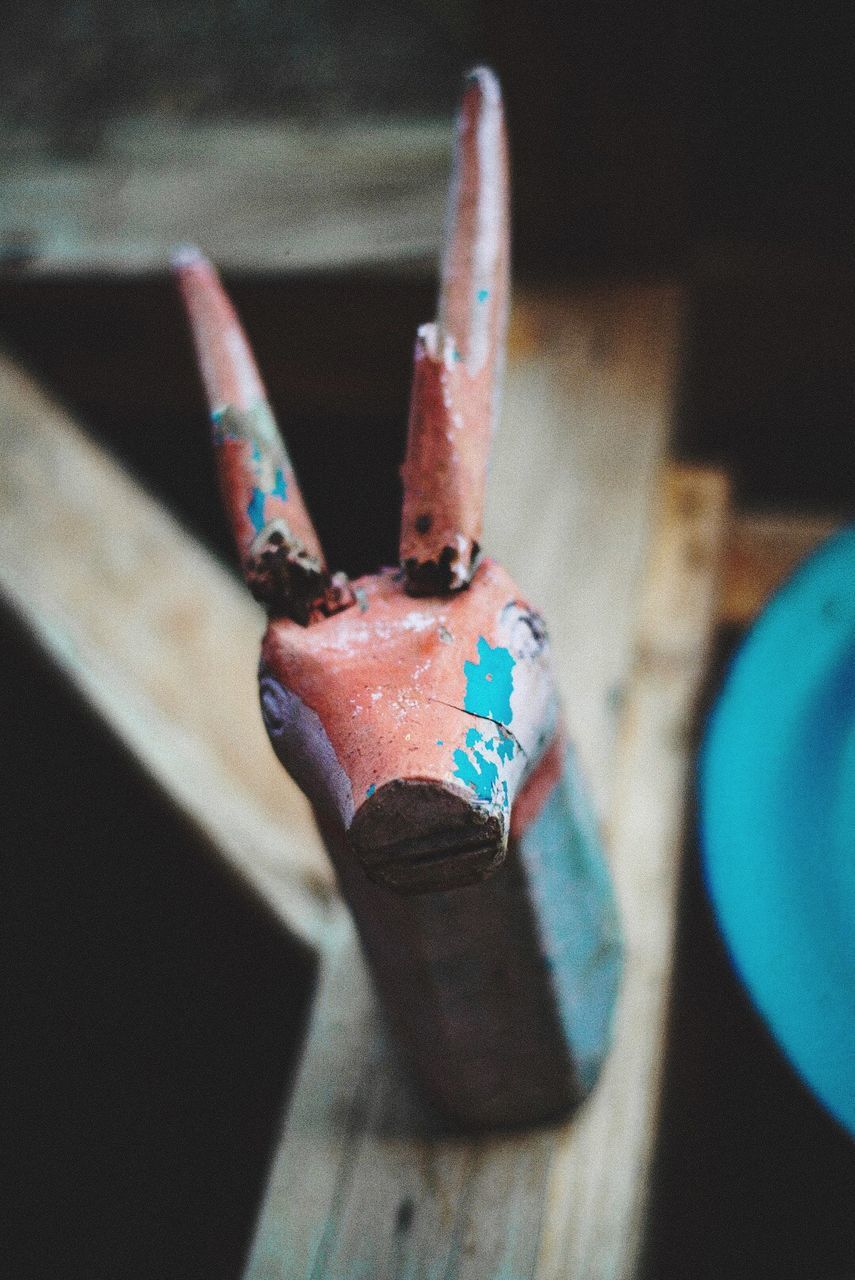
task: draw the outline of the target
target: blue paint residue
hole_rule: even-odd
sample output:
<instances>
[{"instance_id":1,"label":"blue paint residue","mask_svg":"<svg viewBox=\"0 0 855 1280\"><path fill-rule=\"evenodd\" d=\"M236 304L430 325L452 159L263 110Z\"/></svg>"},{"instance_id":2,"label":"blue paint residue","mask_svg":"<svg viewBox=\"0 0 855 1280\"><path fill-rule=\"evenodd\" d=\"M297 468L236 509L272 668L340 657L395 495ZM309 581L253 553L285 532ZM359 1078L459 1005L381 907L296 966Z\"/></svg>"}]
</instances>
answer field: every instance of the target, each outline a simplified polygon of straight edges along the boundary
<instances>
[{"instance_id":1,"label":"blue paint residue","mask_svg":"<svg viewBox=\"0 0 855 1280\"><path fill-rule=\"evenodd\" d=\"M247 507L247 514L252 525L256 533L260 533L264 526L264 510L266 497L262 490L257 487L253 489L250 501Z\"/></svg>"},{"instance_id":2,"label":"blue paint residue","mask_svg":"<svg viewBox=\"0 0 855 1280\"><path fill-rule=\"evenodd\" d=\"M468 752L460 748L454 751L455 774L463 783L471 788L479 799L486 802L492 801L494 788L498 781L498 767L496 763L489 760L478 750Z\"/></svg>"},{"instance_id":3,"label":"blue paint residue","mask_svg":"<svg viewBox=\"0 0 855 1280\"><path fill-rule=\"evenodd\" d=\"M623 956L616 904L605 861L596 820L572 751L567 758L564 773L540 810L519 835L519 855L527 871L535 905L541 947L551 973L558 1012L568 1044L572 1046L578 1073L585 1090L594 1084L610 1042L612 1021Z\"/></svg>"},{"instance_id":4,"label":"blue paint residue","mask_svg":"<svg viewBox=\"0 0 855 1280\"><path fill-rule=\"evenodd\" d=\"M287 485L283 468L278 467L275 472L273 485L269 492L264 491L267 486L255 485L247 509L247 513L256 533L260 533L265 524L265 507L268 496L287 500ZM263 483L264 477L264 456L257 440L252 446L251 459L256 477Z\"/></svg>"},{"instance_id":5,"label":"blue paint residue","mask_svg":"<svg viewBox=\"0 0 855 1280\"><path fill-rule=\"evenodd\" d=\"M506 805L508 800L507 782L499 779L500 762L510 762L515 752L515 742L507 736L497 735L485 739L477 729L471 727L467 732L465 742L467 749L459 748L454 751L455 774L463 783L471 788L479 799L486 802L497 802L499 790ZM498 759L491 759L487 753L493 753Z\"/></svg>"},{"instance_id":6,"label":"blue paint residue","mask_svg":"<svg viewBox=\"0 0 855 1280\"><path fill-rule=\"evenodd\" d=\"M467 684L464 700L465 711L507 724L512 720L511 699L513 688L512 672L516 661L507 648L500 646L492 647L482 635L477 642L478 662L465 661L464 668Z\"/></svg>"},{"instance_id":7,"label":"blue paint residue","mask_svg":"<svg viewBox=\"0 0 855 1280\"><path fill-rule=\"evenodd\" d=\"M277 467L274 484L270 496L277 497L283 500L287 500L287 486L283 469Z\"/></svg>"},{"instance_id":8,"label":"blue paint residue","mask_svg":"<svg viewBox=\"0 0 855 1280\"><path fill-rule=\"evenodd\" d=\"M454 751L455 776L472 789L480 800L495 803L508 800L507 784L500 776L501 765L511 763L517 744L511 735L501 732L501 725L512 720L511 700L515 660L507 648L491 646L482 635L477 642L478 661L465 661L466 690L463 707L468 713L498 722L500 731L487 739L473 726L466 732L465 747Z\"/></svg>"},{"instance_id":9,"label":"blue paint residue","mask_svg":"<svg viewBox=\"0 0 855 1280\"><path fill-rule=\"evenodd\" d=\"M240 438L229 427L228 406L221 406L211 411L212 436L215 446L220 447L230 441L236 441Z\"/></svg>"},{"instance_id":10,"label":"blue paint residue","mask_svg":"<svg viewBox=\"0 0 855 1280\"><path fill-rule=\"evenodd\" d=\"M439 746L443 746L445 741L441 739L437 739L439 740L436 740L436 745Z\"/></svg>"},{"instance_id":11,"label":"blue paint residue","mask_svg":"<svg viewBox=\"0 0 855 1280\"><path fill-rule=\"evenodd\" d=\"M376 790L376 785L371 783L366 790L366 796L369 798L373 796Z\"/></svg>"},{"instance_id":12,"label":"blue paint residue","mask_svg":"<svg viewBox=\"0 0 855 1280\"><path fill-rule=\"evenodd\" d=\"M477 301L480 303L487 301L489 297L489 290L485 288L481 288L477 293Z\"/></svg>"}]
</instances>

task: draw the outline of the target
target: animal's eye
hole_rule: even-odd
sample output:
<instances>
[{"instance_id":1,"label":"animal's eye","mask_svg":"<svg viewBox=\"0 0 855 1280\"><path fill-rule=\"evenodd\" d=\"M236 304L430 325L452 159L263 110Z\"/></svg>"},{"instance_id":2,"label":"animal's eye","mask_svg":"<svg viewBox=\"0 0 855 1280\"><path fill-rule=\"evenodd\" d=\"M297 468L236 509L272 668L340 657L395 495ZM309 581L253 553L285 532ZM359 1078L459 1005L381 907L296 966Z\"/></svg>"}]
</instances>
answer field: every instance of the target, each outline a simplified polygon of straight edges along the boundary
<instances>
[{"instance_id":1,"label":"animal's eye","mask_svg":"<svg viewBox=\"0 0 855 1280\"><path fill-rule=\"evenodd\" d=\"M503 608L501 620L509 636L508 647L516 660L530 660L538 656L549 643L544 619L537 613L515 601L511 601Z\"/></svg>"},{"instance_id":2,"label":"animal's eye","mask_svg":"<svg viewBox=\"0 0 855 1280\"><path fill-rule=\"evenodd\" d=\"M289 705L288 695L281 685L270 674L261 674L259 686L262 716L267 731L271 738L281 737L285 730L288 719Z\"/></svg>"}]
</instances>

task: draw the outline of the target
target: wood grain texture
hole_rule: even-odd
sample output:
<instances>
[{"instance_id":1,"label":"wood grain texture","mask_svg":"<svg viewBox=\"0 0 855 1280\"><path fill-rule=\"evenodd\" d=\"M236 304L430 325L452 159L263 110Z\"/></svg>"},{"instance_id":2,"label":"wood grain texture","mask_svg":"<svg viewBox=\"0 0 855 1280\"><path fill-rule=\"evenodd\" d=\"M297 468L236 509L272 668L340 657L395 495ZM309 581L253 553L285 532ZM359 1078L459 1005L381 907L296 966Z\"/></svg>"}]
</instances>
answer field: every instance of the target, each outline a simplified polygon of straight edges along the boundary
<instances>
[{"instance_id":1,"label":"wood grain texture","mask_svg":"<svg viewBox=\"0 0 855 1280\"><path fill-rule=\"evenodd\" d=\"M485 525L485 550L499 559L548 622L557 680L563 697L570 736L577 743L601 817L607 814L613 778L613 757L618 714L631 664L635 614L650 529L654 485L669 431L682 316L682 296L675 287L632 285L600 287L561 296L514 295L502 416L491 465Z\"/></svg>"},{"instance_id":2,"label":"wood grain texture","mask_svg":"<svg viewBox=\"0 0 855 1280\"><path fill-rule=\"evenodd\" d=\"M735 515L731 525L726 551L721 618L726 623L741 626L748 625L769 597L819 544L839 527L840 521L829 516L741 513Z\"/></svg>"},{"instance_id":3,"label":"wood grain texture","mask_svg":"<svg viewBox=\"0 0 855 1280\"><path fill-rule=\"evenodd\" d=\"M55 662L151 774L160 788L200 827L220 853L298 934L318 940L332 889L332 878L304 798L282 771L267 742L258 706L254 665L264 617L241 586L101 450L11 361L0 358L0 592Z\"/></svg>"},{"instance_id":4,"label":"wood grain texture","mask_svg":"<svg viewBox=\"0 0 855 1280\"><path fill-rule=\"evenodd\" d=\"M0 242L14 269L40 273L79 272L125 275L163 269L176 245L193 240L225 270L295 272L328 267L427 264L439 249L452 135L448 119L418 123L393 120L326 128L274 123L188 124L142 118L114 121L105 130L95 157L60 160L35 153L13 163L4 178L4 197L0 219Z\"/></svg>"},{"instance_id":5,"label":"wood grain texture","mask_svg":"<svg viewBox=\"0 0 855 1280\"><path fill-rule=\"evenodd\" d=\"M623 712L609 827L615 880L625 932L626 971L617 1011L615 1043L598 1090L578 1120L567 1127L557 1140L546 1199L542 1250L537 1274L544 1280L623 1280L633 1275L642 1236L662 1068L692 724L716 618L721 554L727 529L727 483L718 472L674 468L665 472L637 634L634 664Z\"/></svg>"},{"instance_id":6,"label":"wood grain texture","mask_svg":"<svg viewBox=\"0 0 855 1280\"><path fill-rule=\"evenodd\" d=\"M710 473L669 473L660 501L639 636L634 623L658 463L666 432L679 299L673 292L632 291L519 305L508 382L505 431L499 438L489 548L510 562L527 587L536 582L550 614L570 719L609 821L613 869L623 904L631 970L620 1001L616 1044L597 1091L570 1125L472 1140L445 1134L414 1097L390 1047L346 922L326 956L312 1030L247 1266L248 1280L300 1277L405 1277L630 1276L647 1192L645 1177L655 1121L688 746L687 725L704 662L714 609L716 561L724 531L725 485ZM618 688L628 681L617 770L612 761Z\"/></svg>"}]
</instances>

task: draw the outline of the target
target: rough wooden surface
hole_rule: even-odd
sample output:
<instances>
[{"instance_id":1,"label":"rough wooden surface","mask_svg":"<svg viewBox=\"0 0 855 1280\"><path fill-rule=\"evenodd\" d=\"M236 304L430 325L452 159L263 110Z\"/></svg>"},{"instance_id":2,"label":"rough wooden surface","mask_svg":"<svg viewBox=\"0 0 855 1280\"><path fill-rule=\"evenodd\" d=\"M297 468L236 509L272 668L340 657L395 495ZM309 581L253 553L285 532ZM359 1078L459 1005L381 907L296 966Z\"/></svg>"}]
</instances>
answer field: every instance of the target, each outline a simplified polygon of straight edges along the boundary
<instances>
[{"instance_id":1,"label":"rough wooden surface","mask_svg":"<svg viewBox=\"0 0 855 1280\"><path fill-rule=\"evenodd\" d=\"M413 1097L389 1048L346 921L327 954L312 1029L248 1263L250 1280L311 1276L371 1277L630 1276L636 1258L655 1120L688 749L687 722L703 667L714 608L715 568L724 531L725 486L716 474L671 472L662 489L638 640L635 625L655 470L668 418L677 300L673 293L630 291L518 309L505 418L493 481L497 497L488 545L515 564L527 587L534 579L551 616L570 719L608 819L613 869L623 904L629 955L613 1053L597 1092L569 1125L473 1141L443 1135ZM617 719L623 726L617 770L612 760Z\"/></svg>"},{"instance_id":2,"label":"rough wooden surface","mask_svg":"<svg viewBox=\"0 0 855 1280\"><path fill-rule=\"evenodd\" d=\"M719 473L676 468L665 473L637 635L633 670L623 711L609 826L615 879L626 935L626 975L618 1006L615 1043L599 1089L581 1116L558 1136L545 1204L542 1250L536 1274L544 1280L616 1280L633 1275L641 1241L658 1107L673 943L693 713L705 668L716 615L720 560L726 532L727 485Z\"/></svg>"},{"instance_id":3,"label":"rough wooden surface","mask_svg":"<svg viewBox=\"0 0 855 1280\"><path fill-rule=\"evenodd\" d=\"M799 516L740 513L733 518L727 544L724 571L724 586L721 610L722 621L741 626L749 624L766 599L793 572L800 562L839 527L840 521L826 516Z\"/></svg>"},{"instance_id":4,"label":"rough wooden surface","mask_svg":"<svg viewBox=\"0 0 855 1280\"><path fill-rule=\"evenodd\" d=\"M36 153L14 162L4 180L4 197L0 214L0 261L33 272L96 272L123 275L163 269L174 246L192 239L225 270L292 272L323 267L424 264L436 256L443 216L452 131L447 120L413 123L396 120L325 128L275 123L194 124L132 119L109 124L94 156L59 160Z\"/></svg>"},{"instance_id":5,"label":"rough wooden surface","mask_svg":"<svg viewBox=\"0 0 855 1280\"><path fill-rule=\"evenodd\" d=\"M12 362L0 358L0 591L53 659L183 811L206 833L218 850L299 935L318 938L333 880L304 800L271 753L261 721L255 675L255 659L264 619L241 586L59 409Z\"/></svg>"},{"instance_id":6,"label":"rough wooden surface","mask_svg":"<svg viewBox=\"0 0 855 1280\"><path fill-rule=\"evenodd\" d=\"M664 453L669 427L683 303L676 287L636 286L594 288L567 296L515 295L502 412L492 460L486 511L485 548L502 563L548 620L558 681L563 696L571 737L578 742L601 816L607 813L612 781L616 724L631 665L635 615L647 546L658 463Z\"/></svg>"}]
</instances>

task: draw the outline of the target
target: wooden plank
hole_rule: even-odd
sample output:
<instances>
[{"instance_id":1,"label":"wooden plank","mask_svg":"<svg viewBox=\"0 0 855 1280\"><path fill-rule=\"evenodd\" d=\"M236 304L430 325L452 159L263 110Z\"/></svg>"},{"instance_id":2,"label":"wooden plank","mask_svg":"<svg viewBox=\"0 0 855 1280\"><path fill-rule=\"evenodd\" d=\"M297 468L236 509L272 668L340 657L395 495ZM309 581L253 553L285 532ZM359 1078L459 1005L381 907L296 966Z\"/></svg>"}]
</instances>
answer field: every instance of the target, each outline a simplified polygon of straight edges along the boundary
<instances>
[{"instance_id":1,"label":"wooden plank","mask_svg":"<svg viewBox=\"0 0 855 1280\"><path fill-rule=\"evenodd\" d=\"M181 123L168 119L130 118L106 126L94 157L61 159L33 152L10 165L4 176L4 197L0 211L0 244L12 269L39 273L80 272L123 275L162 270L176 244L195 241L227 271L296 272L329 267L426 265L436 258L444 210L452 134L449 119L416 122L395 119L322 128L283 122Z\"/></svg>"},{"instance_id":2,"label":"wooden plank","mask_svg":"<svg viewBox=\"0 0 855 1280\"><path fill-rule=\"evenodd\" d=\"M597 1091L581 1115L558 1138L547 1192L542 1250L537 1275L544 1280L623 1280L634 1274L642 1236L662 1072L692 723L717 612L719 568L726 533L727 485L720 473L680 468L665 474L637 638L634 666L623 714L610 827L614 875L624 923L627 956L624 982L619 999L614 1046Z\"/></svg>"},{"instance_id":3,"label":"wooden plank","mask_svg":"<svg viewBox=\"0 0 855 1280\"><path fill-rule=\"evenodd\" d=\"M774 515L740 512L734 516L727 541L721 611L721 621L741 627L749 624L766 600L814 549L839 526L840 522L832 517L778 514Z\"/></svg>"},{"instance_id":4,"label":"wooden plank","mask_svg":"<svg viewBox=\"0 0 855 1280\"><path fill-rule=\"evenodd\" d=\"M601 816L607 813L613 772L616 725L632 661L633 623L648 542L657 472L669 431L681 325L681 294L671 286L630 285L621 287L604 286L551 297L515 295L501 425L496 442L488 487L485 542L546 617L570 733L579 746Z\"/></svg>"},{"instance_id":5,"label":"wooden plank","mask_svg":"<svg viewBox=\"0 0 855 1280\"><path fill-rule=\"evenodd\" d=\"M631 290L517 304L504 418L493 479L489 545L539 598L552 625L567 705L601 803L614 794L609 810L614 869L624 907L630 970L621 1001L615 1048L603 1081L578 1118L568 1126L473 1139L444 1135L413 1095L385 1039L378 1010L366 991L355 941L346 927L325 960L312 1031L261 1212L247 1271L250 1280L313 1276L442 1277L630 1275L643 1211L662 1048L687 747L686 723L702 669L713 612L715 566L724 526L725 488L718 476L679 473L665 484L638 652L633 660L633 623L657 460L667 430L679 300L673 291ZM624 701L624 732L617 777L611 760L618 704ZM632 671L632 685L622 700L616 693Z\"/></svg>"},{"instance_id":6,"label":"wooden plank","mask_svg":"<svg viewBox=\"0 0 855 1280\"><path fill-rule=\"evenodd\" d=\"M0 358L0 592L55 662L166 792L240 874L298 934L316 940L322 933L333 881L305 801L272 755L259 715L255 670L264 617L243 588L101 450L9 360Z\"/></svg>"}]
</instances>

